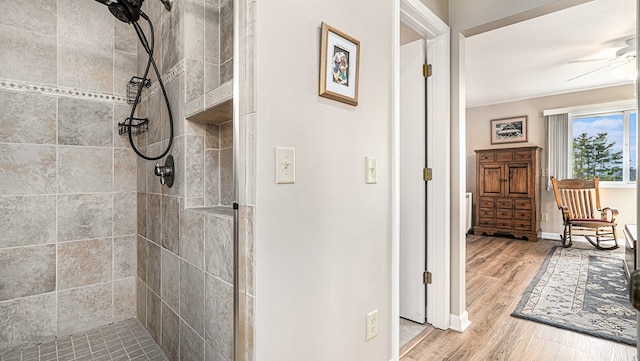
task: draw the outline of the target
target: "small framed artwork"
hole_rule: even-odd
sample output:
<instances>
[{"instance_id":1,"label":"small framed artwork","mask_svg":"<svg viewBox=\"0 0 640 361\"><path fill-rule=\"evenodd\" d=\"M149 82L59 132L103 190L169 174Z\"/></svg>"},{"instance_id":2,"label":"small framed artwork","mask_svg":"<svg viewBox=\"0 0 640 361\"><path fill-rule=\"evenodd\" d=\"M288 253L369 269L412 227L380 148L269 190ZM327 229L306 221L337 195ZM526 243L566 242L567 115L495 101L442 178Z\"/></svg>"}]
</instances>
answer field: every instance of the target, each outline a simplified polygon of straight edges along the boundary
<instances>
[{"instance_id":1,"label":"small framed artwork","mask_svg":"<svg viewBox=\"0 0 640 361\"><path fill-rule=\"evenodd\" d=\"M321 26L320 72L319 95L328 98L356 106L358 103L359 58L360 42L323 22Z\"/></svg>"},{"instance_id":2,"label":"small framed artwork","mask_svg":"<svg viewBox=\"0 0 640 361\"><path fill-rule=\"evenodd\" d=\"M519 116L515 117L498 119L491 120L491 144L515 143L520 142L528 142L528 126L527 124L528 116Z\"/></svg>"}]
</instances>

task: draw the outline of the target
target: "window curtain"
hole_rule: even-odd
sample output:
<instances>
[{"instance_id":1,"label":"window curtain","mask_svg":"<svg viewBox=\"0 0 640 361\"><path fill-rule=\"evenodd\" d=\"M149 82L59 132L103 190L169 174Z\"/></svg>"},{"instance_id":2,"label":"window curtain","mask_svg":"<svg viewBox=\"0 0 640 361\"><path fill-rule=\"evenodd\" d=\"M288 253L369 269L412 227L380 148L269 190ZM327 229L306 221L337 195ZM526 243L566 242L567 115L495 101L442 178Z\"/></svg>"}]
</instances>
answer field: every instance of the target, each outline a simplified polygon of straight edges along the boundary
<instances>
[{"instance_id":1,"label":"window curtain","mask_svg":"<svg viewBox=\"0 0 640 361\"><path fill-rule=\"evenodd\" d=\"M547 156L548 176L546 180L547 184L547 192L553 188L549 177L553 176L557 179L565 179L569 177L569 172L570 152L571 146L569 142L571 138L569 134L569 115L565 113L552 115L547 116Z\"/></svg>"}]
</instances>

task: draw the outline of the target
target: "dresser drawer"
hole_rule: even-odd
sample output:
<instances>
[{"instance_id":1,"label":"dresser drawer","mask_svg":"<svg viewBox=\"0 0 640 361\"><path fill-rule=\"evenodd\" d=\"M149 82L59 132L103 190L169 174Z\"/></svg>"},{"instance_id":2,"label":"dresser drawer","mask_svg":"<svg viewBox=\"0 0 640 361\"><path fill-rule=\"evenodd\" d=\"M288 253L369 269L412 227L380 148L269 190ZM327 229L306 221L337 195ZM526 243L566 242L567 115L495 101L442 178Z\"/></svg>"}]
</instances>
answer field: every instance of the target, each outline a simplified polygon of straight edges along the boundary
<instances>
[{"instance_id":1,"label":"dresser drawer","mask_svg":"<svg viewBox=\"0 0 640 361\"><path fill-rule=\"evenodd\" d=\"M515 207L513 208L520 209L531 209L532 207L532 201L529 199L515 199L514 202Z\"/></svg>"},{"instance_id":2,"label":"dresser drawer","mask_svg":"<svg viewBox=\"0 0 640 361\"><path fill-rule=\"evenodd\" d=\"M488 152L486 153L482 153L478 154L478 161L481 163L486 163L495 162L495 153L493 152Z\"/></svg>"},{"instance_id":3,"label":"dresser drawer","mask_svg":"<svg viewBox=\"0 0 640 361\"><path fill-rule=\"evenodd\" d=\"M496 151L495 153L496 161L499 162L512 161L514 157L513 156L514 153L511 151Z\"/></svg>"},{"instance_id":4,"label":"dresser drawer","mask_svg":"<svg viewBox=\"0 0 640 361\"><path fill-rule=\"evenodd\" d=\"M532 230L531 224L533 223L529 220L530 221L521 220L517 220L513 222L514 224L514 229L521 230Z\"/></svg>"},{"instance_id":5,"label":"dresser drawer","mask_svg":"<svg viewBox=\"0 0 640 361\"><path fill-rule=\"evenodd\" d=\"M531 160L532 158L532 153L528 151L518 151L514 152L514 160L517 161Z\"/></svg>"},{"instance_id":6,"label":"dresser drawer","mask_svg":"<svg viewBox=\"0 0 640 361\"><path fill-rule=\"evenodd\" d=\"M478 213L479 211L478 216L482 218L493 218L495 215L495 209L493 208L479 208Z\"/></svg>"},{"instance_id":7,"label":"dresser drawer","mask_svg":"<svg viewBox=\"0 0 640 361\"><path fill-rule=\"evenodd\" d=\"M508 198L497 198L496 201L496 207L499 208L506 208L510 209L513 208L513 200Z\"/></svg>"},{"instance_id":8,"label":"dresser drawer","mask_svg":"<svg viewBox=\"0 0 640 361\"><path fill-rule=\"evenodd\" d=\"M514 223L512 220L498 219L496 221L496 227L498 228L509 229L513 229L513 225Z\"/></svg>"},{"instance_id":9,"label":"dresser drawer","mask_svg":"<svg viewBox=\"0 0 640 361\"><path fill-rule=\"evenodd\" d=\"M479 197L478 204L479 207L484 208L491 208L495 207L495 198L489 197Z\"/></svg>"},{"instance_id":10,"label":"dresser drawer","mask_svg":"<svg viewBox=\"0 0 640 361\"><path fill-rule=\"evenodd\" d=\"M511 209L507 209L497 208L496 211L496 218L505 219L512 219L513 217L513 210Z\"/></svg>"},{"instance_id":11,"label":"dresser drawer","mask_svg":"<svg viewBox=\"0 0 640 361\"><path fill-rule=\"evenodd\" d=\"M532 212L529 210L524 210L516 209L514 212L514 219L519 220L531 220L532 218Z\"/></svg>"},{"instance_id":12,"label":"dresser drawer","mask_svg":"<svg viewBox=\"0 0 640 361\"><path fill-rule=\"evenodd\" d=\"M478 225L481 226L485 226L492 227L495 225L495 221L494 218L489 218L479 217Z\"/></svg>"}]
</instances>

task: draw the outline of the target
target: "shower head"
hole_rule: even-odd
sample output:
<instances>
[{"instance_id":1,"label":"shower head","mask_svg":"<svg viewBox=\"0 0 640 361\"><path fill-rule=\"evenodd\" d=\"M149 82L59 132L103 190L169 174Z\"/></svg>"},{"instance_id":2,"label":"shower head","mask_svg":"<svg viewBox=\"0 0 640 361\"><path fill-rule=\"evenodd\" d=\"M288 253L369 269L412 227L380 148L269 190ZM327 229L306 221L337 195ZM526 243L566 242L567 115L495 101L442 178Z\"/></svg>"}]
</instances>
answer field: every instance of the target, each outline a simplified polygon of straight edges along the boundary
<instances>
[{"instance_id":1,"label":"shower head","mask_svg":"<svg viewBox=\"0 0 640 361\"><path fill-rule=\"evenodd\" d=\"M138 21L140 17L141 10L142 4L144 0L119 0L115 1L107 0L95 0L97 1L107 6L108 6L110 12L119 20L126 23L130 23Z\"/></svg>"}]
</instances>

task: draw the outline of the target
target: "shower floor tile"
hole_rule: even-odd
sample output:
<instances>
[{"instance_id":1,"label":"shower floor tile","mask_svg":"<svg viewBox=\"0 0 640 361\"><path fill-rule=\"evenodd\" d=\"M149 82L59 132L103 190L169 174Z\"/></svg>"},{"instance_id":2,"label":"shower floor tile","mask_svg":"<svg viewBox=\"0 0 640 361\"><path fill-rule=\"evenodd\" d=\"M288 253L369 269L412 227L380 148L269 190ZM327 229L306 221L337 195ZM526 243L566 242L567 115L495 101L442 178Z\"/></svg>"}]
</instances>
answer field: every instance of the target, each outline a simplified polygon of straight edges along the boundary
<instances>
[{"instance_id":1,"label":"shower floor tile","mask_svg":"<svg viewBox=\"0 0 640 361\"><path fill-rule=\"evenodd\" d=\"M0 357L0 361L113 361L118 360L127 361L131 360L140 361L164 361L168 360L160 348L139 321L136 318L105 326L75 335L60 338L55 341L32 346L23 347L5 352Z\"/></svg>"}]
</instances>

